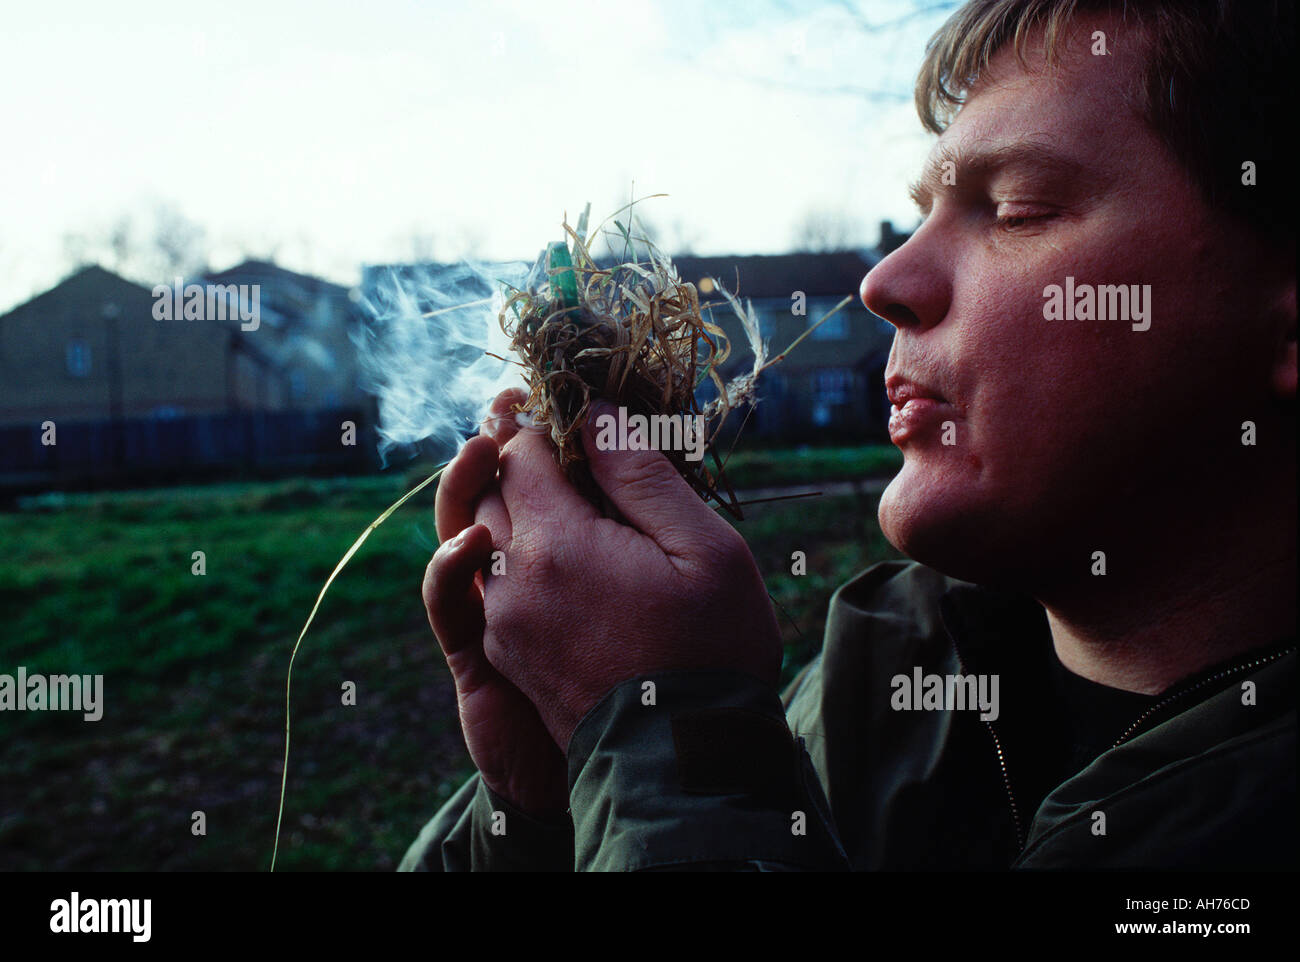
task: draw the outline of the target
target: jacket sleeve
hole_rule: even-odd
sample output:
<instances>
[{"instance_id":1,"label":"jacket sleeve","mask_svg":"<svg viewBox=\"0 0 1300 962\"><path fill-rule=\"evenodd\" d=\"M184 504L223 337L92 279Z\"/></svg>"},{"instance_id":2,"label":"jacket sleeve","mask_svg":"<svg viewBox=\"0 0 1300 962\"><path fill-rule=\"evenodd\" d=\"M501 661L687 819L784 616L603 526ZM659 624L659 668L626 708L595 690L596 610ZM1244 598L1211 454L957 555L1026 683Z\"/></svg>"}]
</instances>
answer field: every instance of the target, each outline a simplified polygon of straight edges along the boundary
<instances>
[{"instance_id":1,"label":"jacket sleeve","mask_svg":"<svg viewBox=\"0 0 1300 962\"><path fill-rule=\"evenodd\" d=\"M399 864L398 871L572 871L574 866L574 837L572 821L566 816L560 822L540 821L520 811L490 790L476 772L424 827Z\"/></svg>"},{"instance_id":2,"label":"jacket sleeve","mask_svg":"<svg viewBox=\"0 0 1300 962\"><path fill-rule=\"evenodd\" d=\"M567 751L576 869L600 871L684 869L727 870L848 870L848 860L837 837L822 789L803 741L790 735L778 693L746 674L718 671L660 672L618 685L578 724Z\"/></svg>"}]
</instances>

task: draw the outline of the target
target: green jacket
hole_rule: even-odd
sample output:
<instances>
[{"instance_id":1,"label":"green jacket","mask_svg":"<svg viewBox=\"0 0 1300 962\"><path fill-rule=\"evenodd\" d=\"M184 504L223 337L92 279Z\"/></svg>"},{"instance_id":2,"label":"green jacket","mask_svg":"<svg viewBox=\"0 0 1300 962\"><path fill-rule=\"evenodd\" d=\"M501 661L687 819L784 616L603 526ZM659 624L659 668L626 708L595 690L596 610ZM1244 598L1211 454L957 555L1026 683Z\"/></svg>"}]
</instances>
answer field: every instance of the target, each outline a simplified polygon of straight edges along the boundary
<instances>
[{"instance_id":1,"label":"green jacket","mask_svg":"<svg viewBox=\"0 0 1300 962\"><path fill-rule=\"evenodd\" d=\"M839 588L831 602L823 650L780 697L746 675L721 672L672 672L629 680L611 691L578 725L568 751L571 817L545 824L518 812L473 776L424 828L401 862L400 870L899 869L1296 868L1296 649L1293 640L1189 678L1167 691L1110 750L1051 790L1033 812L1018 794L1024 775L999 738L999 719L982 720L978 710L896 710L896 676L999 674L1003 701L1029 712L1044 686L1023 670L1044 643L1044 611L1032 601L955 581L917 564L886 561Z\"/></svg>"}]
</instances>

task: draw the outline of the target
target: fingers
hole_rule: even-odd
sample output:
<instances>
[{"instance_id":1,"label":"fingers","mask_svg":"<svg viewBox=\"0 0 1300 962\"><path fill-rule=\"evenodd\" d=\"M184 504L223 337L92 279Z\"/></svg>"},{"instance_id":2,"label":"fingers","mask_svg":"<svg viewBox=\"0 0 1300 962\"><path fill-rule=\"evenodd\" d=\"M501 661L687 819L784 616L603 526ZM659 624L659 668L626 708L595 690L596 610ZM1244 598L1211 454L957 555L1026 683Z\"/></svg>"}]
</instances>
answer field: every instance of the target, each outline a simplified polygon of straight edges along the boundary
<instances>
[{"instance_id":1,"label":"fingers","mask_svg":"<svg viewBox=\"0 0 1300 962\"><path fill-rule=\"evenodd\" d=\"M507 550L513 537L512 523L498 485L494 483L484 492L475 509L474 520L476 524L485 525L491 533L490 539L496 549Z\"/></svg>"},{"instance_id":2,"label":"fingers","mask_svg":"<svg viewBox=\"0 0 1300 962\"><path fill-rule=\"evenodd\" d=\"M491 439L480 436L470 439L444 471L439 481L435 502L435 522L440 541L446 541L472 524L474 517L474 505L484 488L495 478L498 466L498 447Z\"/></svg>"},{"instance_id":3,"label":"fingers","mask_svg":"<svg viewBox=\"0 0 1300 962\"><path fill-rule=\"evenodd\" d=\"M445 654L449 657L470 647L481 646L485 622L482 596L474 580L475 573L488 563L493 549L488 529L481 525L475 525L440 545L427 567L422 587L422 595L431 627Z\"/></svg>"},{"instance_id":4,"label":"fingers","mask_svg":"<svg viewBox=\"0 0 1300 962\"><path fill-rule=\"evenodd\" d=\"M494 399L482 424L480 433L494 439L499 447L504 447L517 431L519 426L516 413L512 408L516 405L521 405L527 400L527 393L521 389L513 388L502 392Z\"/></svg>"},{"instance_id":5,"label":"fingers","mask_svg":"<svg viewBox=\"0 0 1300 962\"><path fill-rule=\"evenodd\" d=\"M485 487L495 478L498 467L498 452L520 429L512 406L525 402L527 394L518 388L502 392L493 400L478 437L470 439L444 472L439 482L435 503L435 519L439 540L447 540L473 523L476 502Z\"/></svg>"},{"instance_id":6,"label":"fingers","mask_svg":"<svg viewBox=\"0 0 1300 962\"><path fill-rule=\"evenodd\" d=\"M534 428L519 428L501 454L499 468L499 479L502 496L514 534L521 529L534 527L547 518L558 518L568 522L591 520L600 516L596 508L583 498L571 484L558 463L548 434L545 430Z\"/></svg>"},{"instance_id":7,"label":"fingers","mask_svg":"<svg viewBox=\"0 0 1300 962\"><path fill-rule=\"evenodd\" d=\"M692 550L713 533L722 534L722 529L731 530L704 502L661 452L653 450L601 450L597 440L602 415L613 415L615 409L603 402L596 402L583 430L583 442L594 479L628 522L654 541L669 556L694 559L700 552Z\"/></svg>"}]
</instances>

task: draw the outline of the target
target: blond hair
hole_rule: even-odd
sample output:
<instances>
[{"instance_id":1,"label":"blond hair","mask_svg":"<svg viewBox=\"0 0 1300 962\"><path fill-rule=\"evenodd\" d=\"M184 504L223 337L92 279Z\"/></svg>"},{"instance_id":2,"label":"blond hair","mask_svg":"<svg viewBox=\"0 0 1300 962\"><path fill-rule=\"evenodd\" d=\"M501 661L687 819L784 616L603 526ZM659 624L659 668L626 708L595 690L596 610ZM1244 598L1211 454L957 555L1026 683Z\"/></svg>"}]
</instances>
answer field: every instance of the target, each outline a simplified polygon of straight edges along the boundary
<instances>
[{"instance_id":1,"label":"blond hair","mask_svg":"<svg viewBox=\"0 0 1300 962\"><path fill-rule=\"evenodd\" d=\"M1262 0L1250 3L1217 0L971 0L955 12L930 40L916 81L915 104L924 127L938 134L949 125L995 54L1009 44L1023 64L1031 37L1041 37L1048 66L1059 62L1076 14L1113 13L1134 24L1146 47L1145 66L1130 103L1186 165L1210 205L1239 218L1263 233L1294 237L1292 167L1282 156L1281 132L1291 122L1287 90L1294 50L1294 8L1288 0ZM1243 185L1243 164L1255 164L1255 186Z\"/></svg>"}]
</instances>

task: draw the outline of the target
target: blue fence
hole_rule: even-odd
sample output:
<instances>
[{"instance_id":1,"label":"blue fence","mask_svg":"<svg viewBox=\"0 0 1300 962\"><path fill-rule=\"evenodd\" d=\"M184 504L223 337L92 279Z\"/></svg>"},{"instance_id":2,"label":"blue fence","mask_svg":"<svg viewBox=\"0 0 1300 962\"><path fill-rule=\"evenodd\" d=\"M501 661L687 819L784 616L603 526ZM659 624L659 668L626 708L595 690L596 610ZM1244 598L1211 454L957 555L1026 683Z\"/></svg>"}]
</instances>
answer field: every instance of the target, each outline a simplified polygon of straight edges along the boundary
<instances>
[{"instance_id":1,"label":"blue fence","mask_svg":"<svg viewBox=\"0 0 1300 962\"><path fill-rule=\"evenodd\" d=\"M327 470L352 471L374 467L375 438L361 410L334 409L305 412L234 412L215 415L73 423L54 420L54 444L42 443L47 434L39 421L30 425L0 427L0 485L22 487L149 478L164 479L205 474L268 473ZM355 444L345 444L343 422L355 423Z\"/></svg>"}]
</instances>

